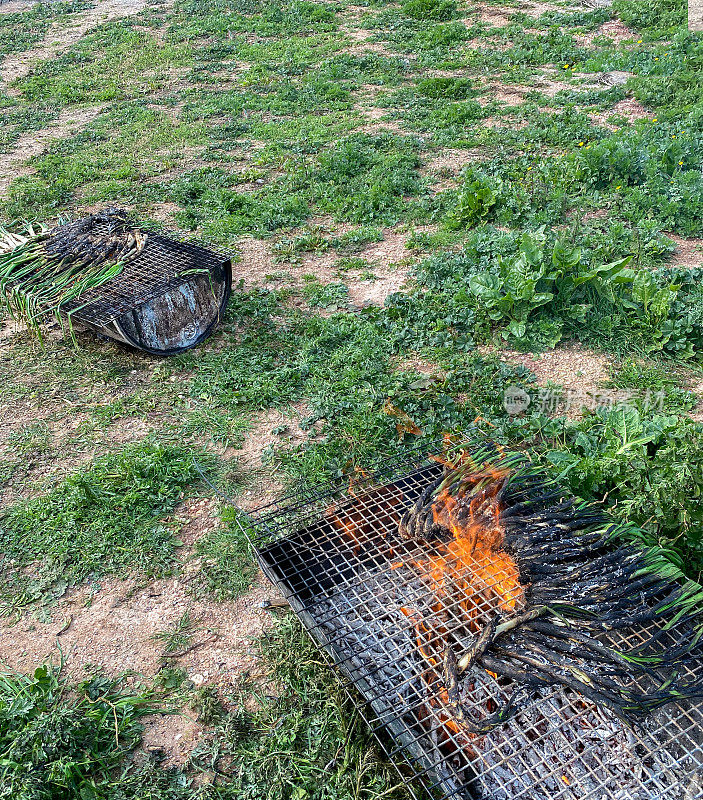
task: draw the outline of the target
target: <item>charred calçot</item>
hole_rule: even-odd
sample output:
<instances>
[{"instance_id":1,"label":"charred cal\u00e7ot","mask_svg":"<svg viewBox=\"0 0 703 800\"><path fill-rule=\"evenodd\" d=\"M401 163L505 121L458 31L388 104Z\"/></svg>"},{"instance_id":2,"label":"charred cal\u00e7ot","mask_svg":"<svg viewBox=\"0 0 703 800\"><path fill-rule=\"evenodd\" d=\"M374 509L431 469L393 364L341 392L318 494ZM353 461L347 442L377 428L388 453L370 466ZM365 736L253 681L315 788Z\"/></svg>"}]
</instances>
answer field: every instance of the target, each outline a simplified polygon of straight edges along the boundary
<instances>
[{"instance_id":1,"label":"charred cal\u00e7ot","mask_svg":"<svg viewBox=\"0 0 703 800\"><path fill-rule=\"evenodd\" d=\"M44 246L47 253L57 259L63 259L67 263L98 265L106 261L127 262L141 253L147 240L148 235L135 226L124 210L112 208L54 228L48 235Z\"/></svg>"},{"instance_id":2,"label":"charred cal\u00e7ot","mask_svg":"<svg viewBox=\"0 0 703 800\"><path fill-rule=\"evenodd\" d=\"M65 222L52 229L45 226L26 225L19 231L0 230L0 305L6 306L14 318L24 321L30 329L39 332L39 325L51 314L61 321L65 311L70 324L71 315L82 298L89 292L111 281L121 273L125 264L137 257L143 250L148 236L133 225L125 212L117 209L109 209L73 222Z\"/></svg>"},{"instance_id":3,"label":"charred cal\u00e7ot","mask_svg":"<svg viewBox=\"0 0 703 800\"><path fill-rule=\"evenodd\" d=\"M451 641L444 643L441 668L435 655L428 665L444 682L446 709L468 734L484 734L521 709L534 689L561 684L631 723L666 703L703 695L703 683L680 683L677 671L700 656L703 621L701 587L689 581L655 549L617 544L622 528L593 506L567 496L542 474L513 457L487 461L488 454L465 454L446 464L443 476L431 484L398 523L401 538L441 544L462 560L460 574L456 566L442 582L442 602L465 610L468 650L458 659ZM518 687L504 706L488 717L474 721L462 700L462 686L478 668L513 681ZM510 594L486 622L465 603L466 583L475 569L477 593L486 581L479 574L493 560L506 572L506 559L514 564L521 588L521 597L506 579L492 590ZM652 635L638 647L622 653L598 640L605 631L626 630L654 621L676 634L674 644L665 648L659 644L660 634ZM437 558L417 562L427 576L435 576ZM461 573L460 601L450 587ZM437 578L428 581L437 589Z\"/></svg>"}]
</instances>

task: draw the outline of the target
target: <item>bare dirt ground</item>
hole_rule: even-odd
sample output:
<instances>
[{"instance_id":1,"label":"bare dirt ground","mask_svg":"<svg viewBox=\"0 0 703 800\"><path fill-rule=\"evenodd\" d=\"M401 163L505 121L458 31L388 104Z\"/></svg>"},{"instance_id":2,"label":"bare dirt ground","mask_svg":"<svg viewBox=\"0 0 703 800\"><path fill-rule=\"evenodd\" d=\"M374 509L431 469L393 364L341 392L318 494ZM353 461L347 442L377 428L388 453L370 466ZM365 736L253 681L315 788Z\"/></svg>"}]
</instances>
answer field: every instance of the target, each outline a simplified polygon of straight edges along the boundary
<instances>
[{"instance_id":1,"label":"bare dirt ground","mask_svg":"<svg viewBox=\"0 0 703 800\"><path fill-rule=\"evenodd\" d=\"M40 131L24 134L19 140L10 154L0 159L0 195L5 194L14 179L32 174L32 167L27 163L32 159L42 154L48 147L53 140L72 136L98 116L101 111L101 107L89 107L87 108L70 108L63 110L53 123Z\"/></svg>"},{"instance_id":2,"label":"bare dirt ground","mask_svg":"<svg viewBox=\"0 0 703 800\"><path fill-rule=\"evenodd\" d=\"M527 0L511 8L499 7L483 2L471 4L472 16L463 20L467 27L471 27L477 19L494 27L504 27L510 23L510 16L515 13L523 13L536 19L548 11L558 9L556 5L544 2L533 2Z\"/></svg>"},{"instance_id":3,"label":"bare dirt ground","mask_svg":"<svg viewBox=\"0 0 703 800\"><path fill-rule=\"evenodd\" d=\"M10 0L6 2L0 0L0 14L6 14L22 12L31 8L39 0Z\"/></svg>"},{"instance_id":4,"label":"bare dirt ground","mask_svg":"<svg viewBox=\"0 0 703 800\"><path fill-rule=\"evenodd\" d=\"M530 85L512 85L495 82L491 84L494 100L509 106L519 106L525 101L525 97L532 91L536 91L545 96L551 98L561 91L574 89L571 85L563 81L558 80L553 77L553 73L546 73L535 78ZM548 113L550 109L543 109Z\"/></svg>"},{"instance_id":5,"label":"bare dirt ground","mask_svg":"<svg viewBox=\"0 0 703 800\"><path fill-rule=\"evenodd\" d=\"M42 41L32 49L6 58L0 69L0 81L6 85L29 74L34 64L53 58L80 41L83 36L94 27L113 19L127 17L138 13L144 9L146 0L99 0L95 7L72 16L68 21L57 22L51 27Z\"/></svg>"},{"instance_id":6,"label":"bare dirt ground","mask_svg":"<svg viewBox=\"0 0 703 800\"><path fill-rule=\"evenodd\" d=\"M474 164L483 160L487 157L485 150L481 148L463 149L446 149L428 161L423 168L422 172L432 176L452 176L452 178L456 178L464 168L470 164Z\"/></svg>"},{"instance_id":7,"label":"bare dirt ground","mask_svg":"<svg viewBox=\"0 0 703 800\"><path fill-rule=\"evenodd\" d=\"M86 665L105 666L111 675L129 670L150 677L156 674L162 663L163 645L151 637L175 624L186 610L196 623L193 650L165 660L171 665L184 667L196 684L209 683L227 684L253 663L254 656L250 649L251 640L260 634L270 616L258 605L273 593L269 586L262 585L235 601L216 604L196 600L187 592L187 576L154 581L146 585L135 580L103 579L99 585L81 589L53 609L50 622L40 622L27 615L16 625L1 622L3 644L2 661L11 669L30 670L48 658L58 661L60 645L67 671L75 678L80 678Z\"/></svg>"},{"instance_id":8,"label":"bare dirt ground","mask_svg":"<svg viewBox=\"0 0 703 800\"><path fill-rule=\"evenodd\" d=\"M689 414L690 418L695 421L703 423L703 382L697 382L689 388L694 392L698 399L697 405Z\"/></svg>"},{"instance_id":9,"label":"bare dirt ground","mask_svg":"<svg viewBox=\"0 0 703 800\"><path fill-rule=\"evenodd\" d=\"M271 624L272 616L259 605L276 594L260 575L258 586L235 601L218 603L196 600L188 593L186 576L154 581L147 584L133 580L103 579L99 586L83 587L53 609L50 621L40 622L28 615L16 624L0 621L0 635L3 643L0 664L14 670L31 671L46 660L63 661L68 675L75 680L83 679L88 668L103 667L112 675L130 671L150 681L164 664L184 669L193 686L213 685L226 693L237 685L245 671L257 673L257 656L253 643ZM173 717L159 717L150 721L144 747L164 749L174 761L182 761L194 744L200 728L189 715L180 715ZM163 644L152 637L176 623L186 611L195 624L192 644L170 655L164 653Z\"/></svg>"},{"instance_id":10,"label":"bare dirt ground","mask_svg":"<svg viewBox=\"0 0 703 800\"><path fill-rule=\"evenodd\" d=\"M635 34L617 18L604 23L595 31L582 35L575 35L574 38L581 47L590 47L597 38L603 37L611 40L616 44L635 39Z\"/></svg>"},{"instance_id":11,"label":"bare dirt ground","mask_svg":"<svg viewBox=\"0 0 703 800\"><path fill-rule=\"evenodd\" d=\"M671 257L669 263L673 266L682 266L688 268L699 267L703 265L703 239L689 238L683 238L669 232L666 235L676 243L677 249Z\"/></svg>"},{"instance_id":12,"label":"bare dirt ground","mask_svg":"<svg viewBox=\"0 0 703 800\"><path fill-rule=\"evenodd\" d=\"M348 286L350 303L357 307L372 304L382 304L389 295L400 290L406 284L411 266L418 259L406 246L410 233L389 228L383 231L383 241L366 246L358 255L368 262L373 278L365 279L355 275L340 275L333 266L339 255L332 250L321 253L305 253L298 264L277 263L274 259L269 241L245 237L240 240L239 247L240 260L233 267L233 279L235 283L242 279L246 288L265 284L267 279L284 271L291 282L297 283L303 275L312 275L319 279L323 284L342 281ZM420 226L417 231L434 230L429 226Z\"/></svg>"},{"instance_id":13,"label":"bare dirt ground","mask_svg":"<svg viewBox=\"0 0 703 800\"><path fill-rule=\"evenodd\" d=\"M249 511L274 501L284 493L283 481L268 461L268 457L275 446L298 444L315 435L315 431L309 432L302 430L299 423L308 413L306 402L299 402L285 409L271 409L253 416L242 446L237 448L228 448L224 455L225 459L235 459L237 464L246 471L250 482L239 501L239 505L245 510ZM273 432L280 429L280 433Z\"/></svg>"},{"instance_id":14,"label":"bare dirt ground","mask_svg":"<svg viewBox=\"0 0 703 800\"><path fill-rule=\"evenodd\" d=\"M497 351L493 348L480 348L484 352L498 353L501 359L507 363L515 365L522 365L534 373L540 387L559 386L564 388L564 398L553 408L547 404L546 411L565 413L568 418L579 418L584 407L591 409L597 405L597 398L604 394L604 386L609 379L608 358L578 345L573 345L558 348L549 352L533 354L507 350ZM545 393L540 397L538 391L538 396L533 398L533 402L550 404L550 398Z\"/></svg>"},{"instance_id":15,"label":"bare dirt ground","mask_svg":"<svg viewBox=\"0 0 703 800\"><path fill-rule=\"evenodd\" d=\"M605 112L591 113L590 118L594 123L611 130L616 130L617 126L606 121L613 116L624 117L628 124L640 119L652 118L652 112L647 110L640 102L633 98L625 98L614 105L612 108Z\"/></svg>"}]
</instances>

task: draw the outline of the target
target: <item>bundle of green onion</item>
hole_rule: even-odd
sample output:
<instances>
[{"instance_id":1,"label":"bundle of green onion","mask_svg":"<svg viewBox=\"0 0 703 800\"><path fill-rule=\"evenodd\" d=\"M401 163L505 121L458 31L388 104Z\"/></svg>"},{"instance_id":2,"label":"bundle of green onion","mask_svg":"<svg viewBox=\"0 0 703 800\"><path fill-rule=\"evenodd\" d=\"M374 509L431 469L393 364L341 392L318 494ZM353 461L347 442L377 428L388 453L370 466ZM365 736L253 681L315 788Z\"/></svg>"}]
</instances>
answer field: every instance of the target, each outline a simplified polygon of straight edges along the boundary
<instances>
[{"instance_id":1,"label":"bundle of green onion","mask_svg":"<svg viewBox=\"0 0 703 800\"><path fill-rule=\"evenodd\" d=\"M80 308L80 299L90 290L100 287L120 274L126 263L142 251L147 237L131 223L124 211L109 209L73 222L65 222L52 229L44 225L25 224L15 231L0 228L0 304L6 306L13 318L23 321L29 329L39 333L39 324L52 315L62 323L66 319L71 327L71 315Z\"/></svg>"}]
</instances>

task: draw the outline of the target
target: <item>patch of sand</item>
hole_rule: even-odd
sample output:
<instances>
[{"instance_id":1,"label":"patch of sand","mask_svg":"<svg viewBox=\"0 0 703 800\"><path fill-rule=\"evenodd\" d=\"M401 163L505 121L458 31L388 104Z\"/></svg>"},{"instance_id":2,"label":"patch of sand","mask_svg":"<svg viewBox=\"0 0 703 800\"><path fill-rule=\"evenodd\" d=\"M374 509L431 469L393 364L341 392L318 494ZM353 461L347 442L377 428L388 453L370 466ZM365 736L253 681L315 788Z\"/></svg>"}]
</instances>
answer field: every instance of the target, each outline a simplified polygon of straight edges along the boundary
<instances>
[{"instance_id":1,"label":"patch of sand","mask_svg":"<svg viewBox=\"0 0 703 800\"><path fill-rule=\"evenodd\" d=\"M276 445L284 443L290 447L300 444L315 435L315 431L303 431L299 422L310 413L307 404L301 401L285 409L270 409L253 416L241 447L229 447L223 456L227 459L234 458L238 466L247 472L248 488L238 498L238 505L245 510L252 510L281 498L284 492L283 482L275 467L266 457ZM274 433L275 429L282 429L280 433Z\"/></svg>"},{"instance_id":2,"label":"patch of sand","mask_svg":"<svg viewBox=\"0 0 703 800\"><path fill-rule=\"evenodd\" d=\"M503 8L484 3L476 3L471 6L472 16L465 18L462 21L467 28L471 27L478 21L485 23L493 27L504 27L509 24L509 16L516 12L511 9Z\"/></svg>"},{"instance_id":3,"label":"patch of sand","mask_svg":"<svg viewBox=\"0 0 703 800\"><path fill-rule=\"evenodd\" d=\"M540 17L544 14L549 11L561 10L559 5L557 4L545 2L539 2L531 0L526 0L522 2L519 8L520 11L536 19Z\"/></svg>"},{"instance_id":4,"label":"patch of sand","mask_svg":"<svg viewBox=\"0 0 703 800\"><path fill-rule=\"evenodd\" d=\"M372 305L383 306L388 296L403 289L408 277L408 267L399 266L394 268L384 267L374 269L375 280L365 281L364 280L348 281L350 301L356 306L361 307Z\"/></svg>"},{"instance_id":5,"label":"patch of sand","mask_svg":"<svg viewBox=\"0 0 703 800\"><path fill-rule=\"evenodd\" d=\"M581 416L583 407L593 408L597 405L596 398L604 393L603 387L609 379L608 357L578 345L571 345L558 348L544 353L532 354L508 350L497 351L492 347L479 348L480 352L497 353L502 360L510 364L523 366L533 372L540 386L553 385L562 386L565 391L565 398L558 408L546 409L573 418ZM539 401L536 396L532 401Z\"/></svg>"},{"instance_id":6,"label":"patch of sand","mask_svg":"<svg viewBox=\"0 0 703 800\"><path fill-rule=\"evenodd\" d=\"M618 19L614 19L603 23L597 30L581 35L574 35L574 38L579 46L584 47L591 47L595 39L602 37L608 38L617 44L634 39L635 35L627 26Z\"/></svg>"},{"instance_id":7,"label":"patch of sand","mask_svg":"<svg viewBox=\"0 0 703 800\"><path fill-rule=\"evenodd\" d=\"M182 709L176 714L155 714L144 717L140 723L145 727L142 735L141 750L160 756L160 765L164 768L183 765L187 760L205 729L198 721L196 714L192 709Z\"/></svg>"},{"instance_id":8,"label":"patch of sand","mask_svg":"<svg viewBox=\"0 0 703 800\"><path fill-rule=\"evenodd\" d=\"M526 95L532 91L537 91L546 97L553 97L560 91L573 89L574 87L567 83L553 78L546 74L536 76L531 85L511 85L499 83L492 83L489 88L493 91L495 100L509 106L516 106L523 103Z\"/></svg>"},{"instance_id":9,"label":"patch of sand","mask_svg":"<svg viewBox=\"0 0 703 800\"><path fill-rule=\"evenodd\" d=\"M520 12L536 19L548 11L554 10L559 7L551 3L541 2L534 2L526 0L513 8L502 7L480 2L471 5L472 16L462 20L467 27L474 25L477 20L494 27L504 27L510 23L510 15Z\"/></svg>"},{"instance_id":10,"label":"patch of sand","mask_svg":"<svg viewBox=\"0 0 703 800\"><path fill-rule=\"evenodd\" d=\"M388 109L360 104L355 105L355 109L369 121L356 130L372 135L384 132L390 132L401 135L407 135L407 131L405 131L397 121L384 119L389 112Z\"/></svg>"},{"instance_id":11,"label":"patch of sand","mask_svg":"<svg viewBox=\"0 0 703 800\"><path fill-rule=\"evenodd\" d=\"M435 156L425 164L423 170L430 174L447 172L456 175L465 167L469 164L475 163L486 159L488 155L485 148L473 148L469 149L448 149Z\"/></svg>"},{"instance_id":12,"label":"patch of sand","mask_svg":"<svg viewBox=\"0 0 703 800\"><path fill-rule=\"evenodd\" d=\"M260 574L256 584L250 592L234 601L215 603L208 599L196 600L187 592L187 577L158 580L145 585L134 580L102 579L97 593L91 593L96 587L82 587L56 606L49 621L39 622L27 613L15 624L0 619L0 664L6 668L28 673L48 659L57 664L62 657L69 680L80 680L87 672L101 666L110 676L129 671L151 679L164 664L182 668L195 687L212 686L225 694L240 683L243 673L261 671L253 642L272 625L272 616L261 607L262 602L276 597L275 591ZM192 712L185 711L176 715L156 715L145 718L143 749L150 751L162 751L168 764L184 762L203 731ZM156 633L172 627L187 611L195 625L191 643L197 646L174 653L175 657L164 659L163 643L152 639Z\"/></svg>"},{"instance_id":13,"label":"patch of sand","mask_svg":"<svg viewBox=\"0 0 703 800\"><path fill-rule=\"evenodd\" d=\"M178 204L170 202L162 202L156 204L150 208L149 214L154 220L162 223L172 228L173 229L176 225L176 214L183 209Z\"/></svg>"},{"instance_id":14,"label":"patch of sand","mask_svg":"<svg viewBox=\"0 0 703 800\"><path fill-rule=\"evenodd\" d=\"M240 262L233 265L233 278L235 285L241 278L247 288L265 283L267 275L275 274L283 269L296 271L291 277L294 284L304 275L315 275L323 284L342 281L348 286L350 302L357 307L372 304L383 305L387 296L402 289L406 282L411 264L416 260L416 256L405 246L410 233L390 228L383 230L383 241L366 246L358 255L369 262L369 270L375 275L375 280L367 280L348 275L340 275L334 265L338 256L333 249L320 253L303 253L299 264L277 264L274 260L269 241L243 237L239 243ZM436 230L434 226L419 226L415 230L419 232ZM343 231L345 226L336 226L337 232Z\"/></svg>"},{"instance_id":15,"label":"patch of sand","mask_svg":"<svg viewBox=\"0 0 703 800\"><path fill-rule=\"evenodd\" d=\"M9 154L3 157L0 163L0 196L6 193L11 182L16 178L32 174L33 169L26 163L31 159L41 155L48 147L53 140L68 137L74 135L98 116L103 107L90 107L86 108L65 108L52 123L40 131L28 133L23 135Z\"/></svg>"},{"instance_id":16,"label":"patch of sand","mask_svg":"<svg viewBox=\"0 0 703 800\"><path fill-rule=\"evenodd\" d=\"M395 366L399 371L413 372L417 372L424 376L440 379L445 375L444 371L434 363L416 355L407 357L396 359Z\"/></svg>"},{"instance_id":17,"label":"patch of sand","mask_svg":"<svg viewBox=\"0 0 703 800\"><path fill-rule=\"evenodd\" d=\"M417 257L405 247L410 233L389 228L383 231L383 241L367 245L358 255L369 263L369 270L374 274L374 279L365 279L351 275L339 276L334 267L335 255L330 252L319 255L305 254L301 268L303 274L313 274L323 283L342 281L348 286L350 303L358 308L370 305L383 305L389 295L403 289L407 281L410 268ZM432 225L415 228L419 232L436 230Z\"/></svg>"},{"instance_id":18,"label":"patch of sand","mask_svg":"<svg viewBox=\"0 0 703 800\"><path fill-rule=\"evenodd\" d=\"M21 12L29 9L36 4L40 0L10 0L6 2L4 0L0 0L0 15Z\"/></svg>"},{"instance_id":19,"label":"patch of sand","mask_svg":"<svg viewBox=\"0 0 703 800\"><path fill-rule=\"evenodd\" d=\"M632 98L625 98L617 103L610 109L606 111L593 113L589 115L592 121L598 125L612 131L617 130L617 127L608 121L610 117L615 116L624 117L629 124L640 119L651 118L652 112L647 110L640 102Z\"/></svg>"},{"instance_id":20,"label":"patch of sand","mask_svg":"<svg viewBox=\"0 0 703 800\"><path fill-rule=\"evenodd\" d=\"M51 26L43 40L30 50L7 57L0 68L0 80L7 85L29 74L36 63L55 58L60 54L74 45L91 29L101 24L117 18L123 18L139 13L146 5L145 0L99 0L94 7L71 16L69 20L58 21Z\"/></svg>"},{"instance_id":21,"label":"patch of sand","mask_svg":"<svg viewBox=\"0 0 703 800\"><path fill-rule=\"evenodd\" d=\"M494 84L492 88L494 92L494 99L499 102L509 106L518 106L524 102L524 95L529 91L526 87L516 86L511 86L500 84Z\"/></svg>"},{"instance_id":22,"label":"patch of sand","mask_svg":"<svg viewBox=\"0 0 703 800\"><path fill-rule=\"evenodd\" d=\"M353 55L364 56L370 54L380 55L386 58L401 59L409 66L415 56L407 54L402 54L393 51L380 42L368 40L366 31L350 31L347 34L352 41L351 45L345 48L345 53Z\"/></svg>"},{"instance_id":23,"label":"patch of sand","mask_svg":"<svg viewBox=\"0 0 703 800\"><path fill-rule=\"evenodd\" d=\"M401 290L405 286L411 263L415 260L407 249L406 244L409 233L386 228L383 233L384 239L380 242L368 246L359 254L370 263L376 279L372 281L348 281L350 301L356 306L375 305L382 306L389 295Z\"/></svg>"},{"instance_id":24,"label":"patch of sand","mask_svg":"<svg viewBox=\"0 0 703 800\"><path fill-rule=\"evenodd\" d=\"M235 286L240 280L244 280L245 289L265 283L266 276L279 271L280 267L274 261L269 241L248 237L244 237L239 240L237 248L240 260L233 264L233 281Z\"/></svg>"},{"instance_id":25,"label":"patch of sand","mask_svg":"<svg viewBox=\"0 0 703 800\"><path fill-rule=\"evenodd\" d=\"M696 422L703 423L703 382L698 383L690 386L690 390L697 396L698 400L697 406L689 412L689 417Z\"/></svg>"},{"instance_id":26,"label":"patch of sand","mask_svg":"<svg viewBox=\"0 0 703 800\"><path fill-rule=\"evenodd\" d=\"M60 646L67 673L74 678L82 677L87 666L102 666L112 676L128 670L148 677L156 674L162 664L163 644L151 638L158 632L173 626L187 610L198 629L193 634L193 643L203 643L177 657L168 659L169 664L186 669L190 677L202 675L201 683L230 686L237 681L242 672L253 664L255 656L251 649L251 641L262 633L271 618L259 605L273 593L262 577L253 590L236 600L216 604L211 601L195 599L188 591L189 576L157 580L145 585L134 579L104 578L96 585L80 587L56 605L49 621L40 622L27 612L15 625L6 620L0 621L0 663L11 669L28 672L49 658L58 661Z\"/></svg>"},{"instance_id":27,"label":"patch of sand","mask_svg":"<svg viewBox=\"0 0 703 800\"><path fill-rule=\"evenodd\" d=\"M669 262L673 266L681 266L687 268L699 267L703 265L703 239L691 238L683 238L671 233L665 234L676 243L677 249L671 257Z\"/></svg>"}]
</instances>

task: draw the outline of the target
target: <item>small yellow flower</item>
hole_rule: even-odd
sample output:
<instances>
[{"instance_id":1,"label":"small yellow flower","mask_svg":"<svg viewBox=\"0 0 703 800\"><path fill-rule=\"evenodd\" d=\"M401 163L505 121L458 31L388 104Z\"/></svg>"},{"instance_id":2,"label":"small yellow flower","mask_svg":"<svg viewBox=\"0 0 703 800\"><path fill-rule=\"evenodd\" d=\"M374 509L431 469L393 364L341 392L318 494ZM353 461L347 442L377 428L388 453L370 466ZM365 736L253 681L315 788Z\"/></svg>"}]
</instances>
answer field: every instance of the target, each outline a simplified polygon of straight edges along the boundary
<instances>
[{"instance_id":1,"label":"small yellow flower","mask_svg":"<svg viewBox=\"0 0 703 800\"><path fill-rule=\"evenodd\" d=\"M583 142L579 142L578 146L581 147L583 147L585 143L582 141Z\"/></svg>"},{"instance_id":2,"label":"small yellow flower","mask_svg":"<svg viewBox=\"0 0 703 800\"><path fill-rule=\"evenodd\" d=\"M639 44L643 43L643 40L638 40L637 44Z\"/></svg>"},{"instance_id":3,"label":"small yellow flower","mask_svg":"<svg viewBox=\"0 0 703 800\"><path fill-rule=\"evenodd\" d=\"M676 135L672 135L671 139L672 137L672 139L676 139Z\"/></svg>"},{"instance_id":4,"label":"small yellow flower","mask_svg":"<svg viewBox=\"0 0 703 800\"><path fill-rule=\"evenodd\" d=\"M591 145L589 145L591 144L587 145L585 149L590 149Z\"/></svg>"},{"instance_id":5,"label":"small yellow flower","mask_svg":"<svg viewBox=\"0 0 703 800\"><path fill-rule=\"evenodd\" d=\"M563 67L564 69L568 69L570 65L569 64L565 64Z\"/></svg>"},{"instance_id":6,"label":"small yellow flower","mask_svg":"<svg viewBox=\"0 0 703 800\"><path fill-rule=\"evenodd\" d=\"M531 171L533 169L530 165L527 169L529 171Z\"/></svg>"},{"instance_id":7,"label":"small yellow flower","mask_svg":"<svg viewBox=\"0 0 703 800\"><path fill-rule=\"evenodd\" d=\"M621 189L622 187L623 186L619 185L615 187L616 192L617 191Z\"/></svg>"},{"instance_id":8,"label":"small yellow flower","mask_svg":"<svg viewBox=\"0 0 703 800\"><path fill-rule=\"evenodd\" d=\"M678 164L681 166L683 166L684 162L683 161L679 161Z\"/></svg>"},{"instance_id":9,"label":"small yellow flower","mask_svg":"<svg viewBox=\"0 0 703 800\"><path fill-rule=\"evenodd\" d=\"M653 122L657 122L658 120L657 118L653 118L652 121Z\"/></svg>"}]
</instances>

